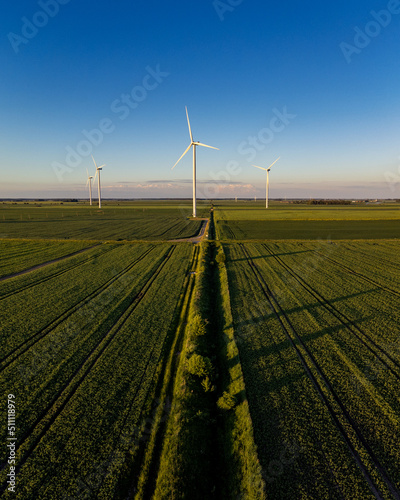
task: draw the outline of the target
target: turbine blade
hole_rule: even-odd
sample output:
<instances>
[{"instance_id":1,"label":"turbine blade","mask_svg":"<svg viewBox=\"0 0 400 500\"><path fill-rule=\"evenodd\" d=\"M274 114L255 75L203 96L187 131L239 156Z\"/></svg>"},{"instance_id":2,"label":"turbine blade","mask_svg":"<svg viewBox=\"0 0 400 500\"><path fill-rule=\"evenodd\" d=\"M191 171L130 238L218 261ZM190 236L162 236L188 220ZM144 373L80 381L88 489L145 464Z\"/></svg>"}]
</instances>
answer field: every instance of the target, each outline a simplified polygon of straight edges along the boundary
<instances>
[{"instance_id":1,"label":"turbine blade","mask_svg":"<svg viewBox=\"0 0 400 500\"><path fill-rule=\"evenodd\" d=\"M191 143L188 147L178 160L175 164L171 169L171 170L175 168L175 167L179 162L186 154L190 149L192 146L192 145Z\"/></svg>"},{"instance_id":2,"label":"turbine blade","mask_svg":"<svg viewBox=\"0 0 400 500\"><path fill-rule=\"evenodd\" d=\"M268 168L270 169L280 158L279 156Z\"/></svg>"},{"instance_id":3,"label":"turbine blade","mask_svg":"<svg viewBox=\"0 0 400 500\"><path fill-rule=\"evenodd\" d=\"M105 164L103 165L101 165L100 167L96 167L99 169L106 166Z\"/></svg>"},{"instance_id":4,"label":"turbine blade","mask_svg":"<svg viewBox=\"0 0 400 500\"><path fill-rule=\"evenodd\" d=\"M191 141L193 144L193 139L190 123L188 113L187 107L185 106L187 118L189 131Z\"/></svg>"},{"instance_id":5,"label":"turbine blade","mask_svg":"<svg viewBox=\"0 0 400 500\"><path fill-rule=\"evenodd\" d=\"M95 175L93 179L95 182L97 175L98 171L96 168L96 172Z\"/></svg>"},{"instance_id":6,"label":"turbine blade","mask_svg":"<svg viewBox=\"0 0 400 500\"><path fill-rule=\"evenodd\" d=\"M213 149L219 150L219 148L214 147L198 142L197 142L194 144L201 146L202 146Z\"/></svg>"},{"instance_id":7,"label":"turbine blade","mask_svg":"<svg viewBox=\"0 0 400 500\"><path fill-rule=\"evenodd\" d=\"M91 155L92 158L95 166L97 170L97 165L94 159L93 155Z\"/></svg>"},{"instance_id":8,"label":"turbine blade","mask_svg":"<svg viewBox=\"0 0 400 500\"><path fill-rule=\"evenodd\" d=\"M252 165L253 167L261 169L265 171L267 171L267 169L265 168L254 165Z\"/></svg>"}]
</instances>

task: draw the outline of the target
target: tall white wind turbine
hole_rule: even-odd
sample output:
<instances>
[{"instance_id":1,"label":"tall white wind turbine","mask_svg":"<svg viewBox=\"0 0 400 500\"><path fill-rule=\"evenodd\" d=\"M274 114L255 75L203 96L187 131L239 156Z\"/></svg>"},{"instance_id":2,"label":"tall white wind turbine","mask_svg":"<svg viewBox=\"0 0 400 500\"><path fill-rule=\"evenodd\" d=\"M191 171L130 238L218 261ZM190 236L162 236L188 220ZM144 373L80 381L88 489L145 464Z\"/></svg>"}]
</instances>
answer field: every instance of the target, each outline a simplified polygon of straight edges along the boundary
<instances>
[{"instance_id":1,"label":"tall white wind turbine","mask_svg":"<svg viewBox=\"0 0 400 500\"><path fill-rule=\"evenodd\" d=\"M86 186L89 184L89 192L90 206L92 206L92 182L93 176L90 176L88 170L89 169L86 169L88 177L87 179Z\"/></svg>"},{"instance_id":2,"label":"tall white wind turbine","mask_svg":"<svg viewBox=\"0 0 400 500\"><path fill-rule=\"evenodd\" d=\"M266 208L268 208L269 189L269 172L271 168L280 158L279 156L268 168L261 167L254 165L252 166L263 170L267 172L266 182Z\"/></svg>"},{"instance_id":3,"label":"tall white wind turbine","mask_svg":"<svg viewBox=\"0 0 400 500\"><path fill-rule=\"evenodd\" d=\"M218 150L219 148L214 147L201 143L197 141L193 141L193 138L189 118L188 114L187 107L185 107L191 143L172 168L171 170L175 168L175 167L179 162L186 154L193 146L193 217L196 217L196 146L203 146L209 148Z\"/></svg>"},{"instance_id":4,"label":"tall white wind turbine","mask_svg":"<svg viewBox=\"0 0 400 500\"><path fill-rule=\"evenodd\" d=\"M92 158L96 168L96 172L94 178L94 182L96 178L97 175L98 179L98 194L99 208L101 208L101 187L100 176L100 172L105 165L100 165L102 166L98 167L95 161L93 155Z\"/></svg>"}]
</instances>

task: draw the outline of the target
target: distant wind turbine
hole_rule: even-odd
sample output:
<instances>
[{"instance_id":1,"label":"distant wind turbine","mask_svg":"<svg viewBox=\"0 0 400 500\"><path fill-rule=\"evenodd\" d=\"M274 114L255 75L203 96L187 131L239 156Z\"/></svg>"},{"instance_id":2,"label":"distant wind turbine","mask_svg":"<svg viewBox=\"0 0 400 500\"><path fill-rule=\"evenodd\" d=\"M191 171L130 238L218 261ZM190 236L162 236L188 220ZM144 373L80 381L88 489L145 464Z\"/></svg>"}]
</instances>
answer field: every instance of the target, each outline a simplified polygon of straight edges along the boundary
<instances>
[{"instance_id":1,"label":"distant wind turbine","mask_svg":"<svg viewBox=\"0 0 400 500\"><path fill-rule=\"evenodd\" d=\"M87 179L86 186L89 184L89 190L90 206L92 206L92 182L93 176L90 176L88 172L88 169L86 169L88 177Z\"/></svg>"},{"instance_id":2,"label":"distant wind turbine","mask_svg":"<svg viewBox=\"0 0 400 500\"><path fill-rule=\"evenodd\" d=\"M186 154L190 149L193 145L193 217L196 217L196 146L203 146L209 148L218 150L219 149L193 140L193 138L190 123L188 114L187 107L185 107L191 143L175 164L171 169L172 170Z\"/></svg>"},{"instance_id":3,"label":"distant wind turbine","mask_svg":"<svg viewBox=\"0 0 400 500\"><path fill-rule=\"evenodd\" d=\"M96 175L98 178L98 194L99 208L101 208L101 187L100 176L100 172L105 165L100 165L102 166L98 167L95 161L93 155L92 158L96 168L96 172L94 178L94 182L96 179Z\"/></svg>"},{"instance_id":4,"label":"distant wind turbine","mask_svg":"<svg viewBox=\"0 0 400 500\"><path fill-rule=\"evenodd\" d=\"M269 172L271 168L280 158L279 156L268 168L261 167L254 165L252 165L252 166L263 170L267 172L266 185L266 208L268 208L269 187Z\"/></svg>"}]
</instances>

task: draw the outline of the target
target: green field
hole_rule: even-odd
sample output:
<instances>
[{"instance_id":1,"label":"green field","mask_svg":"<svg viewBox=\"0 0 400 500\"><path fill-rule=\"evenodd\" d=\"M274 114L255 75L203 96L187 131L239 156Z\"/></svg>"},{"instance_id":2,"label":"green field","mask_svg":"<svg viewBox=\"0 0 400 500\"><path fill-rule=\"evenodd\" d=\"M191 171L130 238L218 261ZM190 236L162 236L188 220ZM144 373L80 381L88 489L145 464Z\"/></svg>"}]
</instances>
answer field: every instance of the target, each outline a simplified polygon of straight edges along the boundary
<instances>
[{"instance_id":1,"label":"green field","mask_svg":"<svg viewBox=\"0 0 400 500\"><path fill-rule=\"evenodd\" d=\"M164 240L193 237L200 231L201 221L190 220L191 212L191 204L187 202L178 203L165 201L161 203L141 202L104 202L100 210L94 204L91 208L88 203L47 203L43 202L15 203L6 203L0 204L0 238L32 238L41 239L45 238L58 239L111 240ZM199 206L199 216L207 215L209 211L208 203L205 207Z\"/></svg>"},{"instance_id":2,"label":"green field","mask_svg":"<svg viewBox=\"0 0 400 500\"><path fill-rule=\"evenodd\" d=\"M356 239L388 239L400 237L400 208L395 204L391 204L354 206L350 205L336 206L316 206L300 204L286 204L274 202L267 210L262 206L251 206L250 201L245 207L241 204L231 204L227 206L215 204L214 209L218 239L225 240L284 240L288 239L305 240L323 239L327 240Z\"/></svg>"},{"instance_id":3,"label":"green field","mask_svg":"<svg viewBox=\"0 0 400 500\"><path fill-rule=\"evenodd\" d=\"M0 279L4 276L23 271L30 268L55 259L61 259L77 252L81 252L90 247L93 246L93 242L77 241L71 242L47 241L43 240L39 242L38 241L22 240L0 240L0 253L1 257L0 266Z\"/></svg>"},{"instance_id":4,"label":"green field","mask_svg":"<svg viewBox=\"0 0 400 500\"><path fill-rule=\"evenodd\" d=\"M268 209L265 208L265 202L239 202L235 203L231 202L223 203L215 202L214 207L218 220L225 221L233 220L238 221L244 220L248 221L281 220L353 220L357 221L362 220L400 220L400 204L396 203L385 203L379 204L369 203L361 203L346 205L314 205L279 202L272 201Z\"/></svg>"},{"instance_id":5,"label":"green field","mask_svg":"<svg viewBox=\"0 0 400 500\"><path fill-rule=\"evenodd\" d=\"M0 287L1 313L1 394L16 394L17 406L19 498L78 498L84 481L88 483L87 490L103 498L112 498L126 479L120 462L126 453L136 453L141 435L144 409L157 395L155 391L159 381L163 379L163 359L168 357L168 346L173 343L181 293L185 290L194 252L189 245L157 244L115 245L105 244L80 255L3 282ZM5 414L6 398L1 399L1 413ZM6 441L6 429L3 425L1 438ZM6 468L3 468L1 479L4 486ZM91 485L89 478L98 482Z\"/></svg>"},{"instance_id":6,"label":"green field","mask_svg":"<svg viewBox=\"0 0 400 500\"><path fill-rule=\"evenodd\" d=\"M324 242L307 243L225 244L234 324L258 449L270 498L375 498L370 489L381 492L381 498L392 498L391 493L400 486L400 458L399 454L400 408L400 256L397 251L397 243L352 243L328 244Z\"/></svg>"},{"instance_id":7,"label":"green field","mask_svg":"<svg viewBox=\"0 0 400 500\"><path fill-rule=\"evenodd\" d=\"M16 458L17 492L7 492L8 451L2 446L0 477L1 497L38 500L82 498L119 499L308 499L399 499L400 481L400 242L396 205L326 207L275 203L267 210L255 202L225 203L201 203L199 213L211 219L210 234L218 239L199 243L164 241L196 235L202 222L190 220L191 205L187 202L106 202L102 211L83 203L5 203L0 206L0 329L1 415L7 415L7 393L15 396L17 449ZM7 442L8 427L0 430L3 444Z\"/></svg>"},{"instance_id":8,"label":"green field","mask_svg":"<svg viewBox=\"0 0 400 500\"><path fill-rule=\"evenodd\" d=\"M328 240L391 239L400 237L400 220L375 220L345 220L337 221L327 220L323 221L319 220L282 220L248 221L244 220L234 221L218 221L216 225L216 230L220 240L315 240L319 239Z\"/></svg>"}]
</instances>

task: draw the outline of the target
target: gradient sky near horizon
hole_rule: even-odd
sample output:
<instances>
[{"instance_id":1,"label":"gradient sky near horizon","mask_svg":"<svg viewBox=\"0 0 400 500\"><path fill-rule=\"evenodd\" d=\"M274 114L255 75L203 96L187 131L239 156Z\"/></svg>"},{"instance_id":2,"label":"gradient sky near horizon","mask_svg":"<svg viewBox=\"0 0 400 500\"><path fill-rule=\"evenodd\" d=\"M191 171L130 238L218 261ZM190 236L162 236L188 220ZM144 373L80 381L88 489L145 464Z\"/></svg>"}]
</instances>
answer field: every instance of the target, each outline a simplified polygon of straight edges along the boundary
<instances>
[{"instance_id":1,"label":"gradient sky near horizon","mask_svg":"<svg viewBox=\"0 0 400 500\"><path fill-rule=\"evenodd\" d=\"M94 175L91 152L99 164L106 164L101 174L104 198L191 197L192 159L190 152L171 172L171 168L190 142L184 106L188 107L194 139L221 149L197 148L198 197L265 197L265 175L251 164L266 166L281 157L271 171L270 197L400 198L400 36L400 2L396 0L367 0L324 2L225 0L194 2L129 1L21 0L2 6L0 51L2 74L0 81L0 198L86 197L86 168Z\"/></svg>"}]
</instances>

